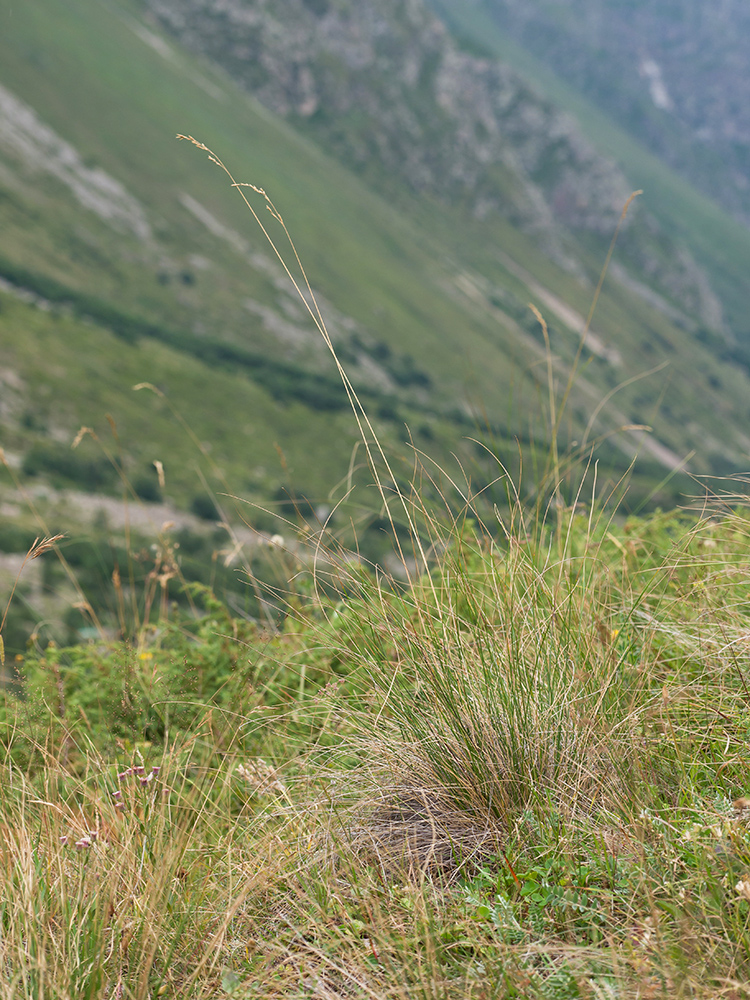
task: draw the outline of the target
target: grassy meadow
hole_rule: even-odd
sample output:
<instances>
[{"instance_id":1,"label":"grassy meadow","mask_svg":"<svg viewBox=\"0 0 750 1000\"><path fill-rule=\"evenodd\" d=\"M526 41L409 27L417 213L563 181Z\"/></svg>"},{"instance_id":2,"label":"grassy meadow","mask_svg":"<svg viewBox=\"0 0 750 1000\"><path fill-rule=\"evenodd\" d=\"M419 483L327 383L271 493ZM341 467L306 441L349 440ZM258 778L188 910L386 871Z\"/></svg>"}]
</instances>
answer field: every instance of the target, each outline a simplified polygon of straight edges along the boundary
<instances>
[{"instance_id":1,"label":"grassy meadow","mask_svg":"<svg viewBox=\"0 0 750 1000\"><path fill-rule=\"evenodd\" d=\"M60 1000L173 997L468 998L740 998L750 994L750 796L748 760L750 522L743 481L699 487L681 511L625 516L622 483L602 491L595 460L556 444L565 409L549 358L547 416L551 446L537 451L533 482L497 463L494 483L505 499L489 508L468 477L440 468L418 449L409 484L397 475L363 404L340 367L392 558L375 563L346 547L332 530L291 521L241 565L238 578L254 601L249 611L226 605L206 582L190 577L167 529L148 557L126 550L112 568L119 630L104 627L59 538L35 540L26 561L61 559L92 631L90 641L63 647L38 632L13 660L0 715L2 782L1 997ZM326 340L325 320L312 308L311 316Z\"/></svg>"},{"instance_id":2,"label":"grassy meadow","mask_svg":"<svg viewBox=\"0 0 750 1000\"><path fill-rule=\"evenodd\" d=\"M277 554L291 583L276 588L265 621L235 616L205 588L192 587L193 613L177 613L168 601L178 577L144 585L142 624L125 640L100 640L67 648L35 645L15 664L18 681L5 690L2 712L2 996L10 998L293 997L540 997L745 997L750 976L750 802L748 782L748 581L750 518L731 496L703 510L620 520L580 502L540 513L516 504L492 527L423 509L416 494L407 499L416 567L409 584L369 571L337 550Z\"/></svg>"},{"instance_id":3,"label":"grassy meadow","mask_svg":"<svg viewBox=\"0 0 750 1000\"><path fill-rule=\"evenodd\" d=\"M18 380L9 390L0 483L23 509L0 533L0 550L16 557L0 598L0 968L0 1000L107 1000L296 998L396 1000L735 999L750 997L750 520L746 481L696 478L611 443L634 420L671 408L662 440L687 455L695 409L718 439L745 412L744 375L617 285L604 286L595 319L628 364L620 371L584 351L580 330L530 321L526 306L539 282L586 316L602 259L593 248L589 285L567 276L506 223L463 231L425 203L403 218L210 70L137 34L124 4L17 4L12 38L0 36L3 74L94 163L117 171L160 215L161 250L170 247L169 281L158 281L159 260L101 226L50 184L20 190L0 177L0 212L16 251L0 272L45 300L43 307L0 289L3 358ZM248 265L255 236L237 253L178 206L177 186L194 193L221 219L238 215L206 154L165 139L188 102L192 116L183 125L276 182L286 217L301 219L300 257L320 243L310 281L354 317L369 317L391 360L403 346L434 382L430 397L404 375L388 401L351 376L345 341L330 338L325 306L302 317L326 350L296 357L257 329L251 357L235 323L245 295L280 298L274 274ZM125 527L76 521L50 498L74 485L123 499ZM165 524L155 536L138 531L134 514L153 500L205 519L203 534ZM42 620L19 619L37 586L59 598ZM661 369L668 355L675 374L654 393L630 373ZM594 420L617 390L622 410ZM72 94L82 113L70 126L64 106ZM351 489L369 513L358 523ZM309 405L324 389L336 404Z\"/></svg>"}]
</instances>

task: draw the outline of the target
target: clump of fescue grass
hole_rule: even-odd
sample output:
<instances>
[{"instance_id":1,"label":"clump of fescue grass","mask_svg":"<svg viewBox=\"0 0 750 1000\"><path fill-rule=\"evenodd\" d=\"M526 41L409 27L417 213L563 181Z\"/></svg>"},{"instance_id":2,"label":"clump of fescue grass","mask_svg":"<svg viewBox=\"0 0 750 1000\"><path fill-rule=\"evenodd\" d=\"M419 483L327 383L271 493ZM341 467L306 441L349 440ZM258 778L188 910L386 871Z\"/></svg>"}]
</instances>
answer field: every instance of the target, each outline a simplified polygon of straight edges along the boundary
<instances>
[{"instance_id":1,"label":"clump of fescue grass","mask_svg":"<svg viewBox=\"0 0 750 1000\"><path fill-rule=\"evenodd\" d=\"M3 997L336 997L412 998L747 997L750 855L744 795L748 789L747 602L750 520L727 505L721 515L699 522L671 514L620 523L563 510L545 534L518 529L499 541L464 523L411 587L349 571L347 595L296 602L279 637L244 624L241 647L256 666L225 708L196 705L182 730L176 710L168 740L100 752L87 741L100 730L90 701L84 717L66 716L67 742L39 743L28 774L15 763L12 739L3 772ZM175 650L178 661L197 665L223 656L230 624L213 615ZM165 672L178 628L148 660L134 659L132 671Z\"/></svg>"},{"instance_id":2,"label":"clump of fescue grass","mask_svg":"<svg viewBox=\"0 0 750 1000\"><path fill-rule=\"evenodd\" d=\"M372 775L379 791L369 827L358 827L357 838L384 858L400 857L407 867L456 871L502 849L527 811L548 821L550 828L585 817L616 812L623 802L635 802L649 753L642 722L654 690L648 675L648 639L632 619L632 610L644 594L623 591L585 518L577 517L579 524L541 538L508 538L501 545L476 527L462 530L428 576L400 594L373 588L369 600L358 604L350 648L362 658L377 697L367 713L378 722L367 743L367 757L384 765ZM578 557L569 550L571 537L586 547Z\"/></svg>"}]
</instances>

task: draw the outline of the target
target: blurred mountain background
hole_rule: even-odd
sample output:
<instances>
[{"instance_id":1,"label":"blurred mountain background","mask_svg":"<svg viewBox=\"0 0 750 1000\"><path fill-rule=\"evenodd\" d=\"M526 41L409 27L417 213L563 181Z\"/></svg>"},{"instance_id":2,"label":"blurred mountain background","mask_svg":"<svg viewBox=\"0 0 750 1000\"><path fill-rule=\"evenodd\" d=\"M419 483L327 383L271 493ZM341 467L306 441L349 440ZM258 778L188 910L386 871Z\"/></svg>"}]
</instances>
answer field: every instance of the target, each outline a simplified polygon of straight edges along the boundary
<instances>
[{"instance_id":1,"label":"blurred mountain background","mask_svg":"<svg viewBox=\"0 0 750 1000\"><path fill-rule=\"evenodd\" d=\"M711 4L682 0L656 4L640 0L625 4L610 0L435 0L433 6L457 31L481 37L484 17L494 26L493 37L506 39L539 60L679 174L745 224L750 223L750 64L747 58L747 43L750 36L750 8L739 0L724 0Z\"/></svg>"},{"instance_id":2,"label":"blurred mountain background","mask_svg":"<svg viewBox=\"0 0 750 1000\"><path fill-rule=\"evenodd\" d=\"M628 213L590 328L560 434L562 447L595 454L602 491L629 480L625 509L672 505L701 489L697 477L741 473L750 459L750 240L746 161L747 71L741 56L747 18L736 2L705 11L692 2L618 7L613 3L379 0L23 0L0 9L0 440L6 463L0 484L0 538L9 580L29 535L39 531L28 498L51 529L84 524L92 537L91 575L114 571L101 540L136 520L145 538L170 520L181 533L183 566L193 551L196 578L232 587L235 545L285 533L300 516L351 532L364 556L383 558L389 541L334 361L274 251L222 171L176 133L193 135L216 151L237 178L266 190L292 233L335 346L405 484L421 451L480 495L488 511L504 502L503 468L523 468L530 484L549 442L547 350L533 304L548 321L553 376L562 395L615 227L630 193L643 189ZM289 260L288 243L261 196L245 189ZM40 577L29 593L29 607L54 587ZM216 527L220 507L238 535Z\"/></svg>"}]
</instances>

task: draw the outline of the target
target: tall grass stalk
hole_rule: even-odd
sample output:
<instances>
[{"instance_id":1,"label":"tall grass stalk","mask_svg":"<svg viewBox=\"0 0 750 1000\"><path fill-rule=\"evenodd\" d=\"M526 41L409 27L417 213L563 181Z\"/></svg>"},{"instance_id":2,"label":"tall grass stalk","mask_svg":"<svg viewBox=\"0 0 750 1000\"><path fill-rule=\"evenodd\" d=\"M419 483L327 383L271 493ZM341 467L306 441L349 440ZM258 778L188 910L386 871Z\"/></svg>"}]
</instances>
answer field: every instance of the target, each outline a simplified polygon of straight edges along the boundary
<instances>
[{"instance_id":1,"label":"tall grass stalk","mask_svg":"<svg viewBox=\"0 0 750 1000\"><path fill-rule=\"evenodd\" d=\"M400 487L366 413L338 357L293 240L278 210L262 187L237 182L219 156L192 136L182 136L204 151L236 188L288 275L330 351L346 389L385 510L389 511L386 485L375 460L378 456L406 519L417 569L409 590L397 604L396 619L382 588L373 592L381 602L380 623L403 658L379 683L384 699L379 716L397 723L408 746L410 781L439 789L459 811L472 811L478 821L510 829L514 819L528 806L563 800L573 815L580 803L608 802L633 754L627 738L637 705L622 688L623 662L593 623L611 619L610 600L596 570L596 552L572 559L565 542L562 510L551 533L545 512L537 506L534 529L526 528L526 514L517 500L512 506L514 520L525 528L523 535L507 534L507 549L499 550L490 531L464 526L474 511L467 482L462 515L446 526L424 503L415 482L423 471L417 464L414 486L406 493ZM550 459L539 496L555 498L561 482L558 434L593 314L619 232L636 192L625 205L611 244L563 397L558 408L551 347L544 317L535 309L547 346L550 432ZM259 195L287 241L301 284L245 193L248 189ZM390 513L397 553L408 568ZM576 504L568 514L572 525Z\"/></svg>"}]
</instances>

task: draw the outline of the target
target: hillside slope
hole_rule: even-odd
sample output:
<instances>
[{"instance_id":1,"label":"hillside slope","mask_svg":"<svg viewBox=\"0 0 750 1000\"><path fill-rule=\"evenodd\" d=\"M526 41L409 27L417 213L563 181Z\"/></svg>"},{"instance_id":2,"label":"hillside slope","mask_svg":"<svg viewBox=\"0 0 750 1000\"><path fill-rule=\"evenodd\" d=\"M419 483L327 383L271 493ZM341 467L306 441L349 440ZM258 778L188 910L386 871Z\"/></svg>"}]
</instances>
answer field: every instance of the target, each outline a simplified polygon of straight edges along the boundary
<instances>
[{"instance_id":1,"label":"hillside slope","mask_svg":"<svg viewBox=\"0 0 750 1000\"><path fill-rule=\"evenodd\" d=\"M668 112L655 106L650 92L656 78L638 73L638 64L652 48L668 49L675 44L675 33L665 27L671 17L689 8L695 15L698 5L686 0L667 8L646 4L624 5L597 1L566 4L566 20L560 18L561 5L540 3L518 4L502 0L428 0L459 38L510 64L550 100L571 114L595 148L617 162L634 185L643 189L651 211L666 232L686 244L724 306L725 326L745 349L750 341L747 302L750 291L750 238L745 219L746 147L726 140L714 148ZM674 54L680 64L679 82L670 83L675 98L703 109L722 94L733 103L745 85L744 66L735 56L744 43L744 32L726 28L745 15L731 2L715 9L700 5L700 16L682 19L675 31L692 36L692 44L701 44L702 30L714 25L709 59ZM735 131L732 119L720 116L715 124ZM630 109L623 119L616 110L623 101ZM585 82L578 78L582 69L596 77ZM592 31L603 44L591 48ZM722 58L717 53L718 40L725 47ZM738 217L732 219L719 205ZM714 94L717 76L721 82Z\"/></svg>"},{"instance_id":2,"label":"hillside slope","mask_svg":"<svg viewBox=\"0 0 750 1000\"><path fill-rule=\"evenodd\" d=\"M277 0L272 6L255 0L216 4L215 0L147 0L146 8L188 47L211 57L268 107L409 212L412 199L427 194L445 205L458 206L466 217L484 220L499 215L533 236L541 249L565 269L581 276L581 240L604 250L632 187L622 170L587 141L574 119L549 102L508 65L461 49L423 3L392 0L305 4L297 0ZM632 237L621 246L621 255L652 287L695 315L710 329L723 330L722 308L687 248L662 229L648 209L638 205L624 224Z\"/></svg>"},{"instance_id":3,"label":"hillside slope","mask_svg":"<svg viewBox=\"0 0 750 1000\"><path fill-rule=\"evenodd\" d=\"M746 224L750 221L748 170L750 163L750 72L746 56L750 16L744 0L728 0L720 4L706 4L696 0L680 0L666 5L637 0L626 5L613 0L450 0L439 0L439 5L460 18L484 10L504 35L516 41L602 110L682 176Z\"/></svg>"},{"instance_id":4,"label":"hillside slope","mask_svg":"<svg viewBox=\"0 0 750 1000\"><path fill-rule=\"evenodd\" d=\"M218 152L239 177L266 187L292 230L339 352L387 444L410 462L410 436L443 463L457 449L479 481L492 478L491 466L467 439L485 432L507 458L532 437L543 441L546 417L538 395L545 376L543 337L526 304L533 301L550 320L555 377L564 385L607 245L606 224L583 231L557 220L552 231L568 260L550 254L549 241L517 214L473 211L438 188L408 189L394 175L392 195L385 199L383 184L322 152L298 121L283 121L235 84L222 68L187 53L143 18L139 3L31 0L0 12L0 271L7 294L22 295L59 337L51 417L38 420L32 387L52 380L52 351L22 356L14 346L20 324L15 306L0 314L0 354L6 384L19 386L20 401L1 412L3 443L21 465L33 445L68 447L82 422L109 433L82 359L83 332L102 331L102 364L111 370L106 403L116 422L130 410L131 383L155 379L177 410L218 435L209 443L227 470L256 469L228 485L262 500L286 485L323 499L347 475L354 440L333 362L274 255L222 174L199 151L174 141L177 132L195 134ZM693 450L692 471L724 471L745 462L750 442L750 381L742 366L718 360L710 343L729 349L719 329L698 340L703 321L699 299L644 287L649 278L638 269L638 232L648 232L651 205L622 242L629 273L606 285L584 353L586 368L573 393L566 436L609 439L602 456L618 476L635 452L645 453L643 496ZM162 453L166 425L155 420L148 439L138 429L124 442L139 469ZM687 273L671 263L675 244L656 230L646 242L646 257L661 247L666 273ZM198 392L176 374L187 362L205 373ZM228 409L227 368L239 393ZM174 500L186 506L191 492L183 480ZM160 368L143 353L148 343L161 353ZM650 423L654 434L616 428ZM498 78L506 71L461 63Z\"/></svg>"}]
</instances>

